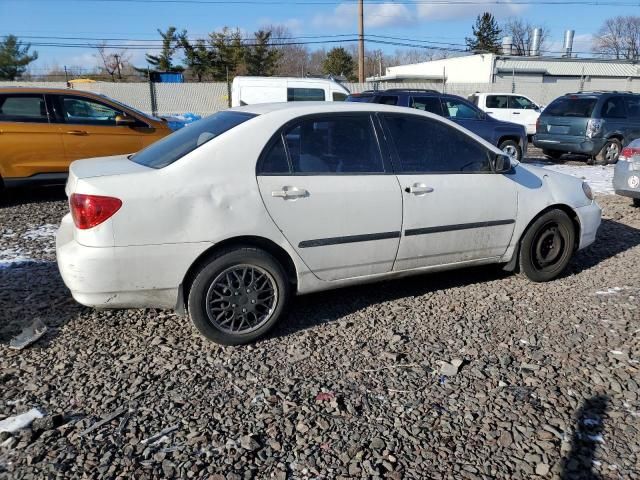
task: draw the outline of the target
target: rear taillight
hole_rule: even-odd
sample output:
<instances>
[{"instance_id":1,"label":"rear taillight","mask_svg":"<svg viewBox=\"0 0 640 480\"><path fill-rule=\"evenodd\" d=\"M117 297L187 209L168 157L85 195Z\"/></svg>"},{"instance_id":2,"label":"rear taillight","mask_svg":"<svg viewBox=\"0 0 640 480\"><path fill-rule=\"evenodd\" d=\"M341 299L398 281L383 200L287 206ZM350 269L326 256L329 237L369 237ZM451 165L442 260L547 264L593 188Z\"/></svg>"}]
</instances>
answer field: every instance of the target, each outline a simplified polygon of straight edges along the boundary
<instances>
[{"instance_id":1,"label":"rear taillight","mask_svg":"<svg viewBox=\"0 0 640 480\"><path fill-rule=\"evenodd\" d=\"M76 227L80 229L89 229L102 223L111 217L119 210L122 205L122 200L112 197L82 194L77 194L73 193L70 198L70 209Z\"/></svg>"},{"instance_id":2,"label":"rear taillight","mask_svg":"<svg viewBox=\"0 0 640 480\"><path fill-rule=\"evenodd\" d=\"M634 156L639 159L640 159L640 147L625 147L620 154L619 159L619 160L626 161L632 161L634 158Z\"/></svg>"},{"instance_id":3,"label":"rear taillight","mask_svg":"<svg viewBox=\"0 0 640 480\"><path fill-rule=\"evenodd\" d=\"M602 123L603 123L601 119L592 118L588 121L586 129L586 138L592 138L598 135L602 128Z\"/></svg>"}]
</instances>

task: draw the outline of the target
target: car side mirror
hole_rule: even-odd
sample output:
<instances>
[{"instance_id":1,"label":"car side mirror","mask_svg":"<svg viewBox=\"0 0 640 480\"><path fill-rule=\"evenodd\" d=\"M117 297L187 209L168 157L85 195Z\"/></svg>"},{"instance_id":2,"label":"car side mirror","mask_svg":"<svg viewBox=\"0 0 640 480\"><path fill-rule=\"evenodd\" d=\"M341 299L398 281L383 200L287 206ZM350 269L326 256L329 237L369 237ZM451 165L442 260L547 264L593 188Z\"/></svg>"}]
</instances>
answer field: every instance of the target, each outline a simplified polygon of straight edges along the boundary
<instances>
[{"instance_id":1,"label":"car side mirror","mask_svg":"<svg viewBox=\"0 0 640 480\"><path fill-rule=\"evenodd\" d=\"M117 115L116 114L115 121L116 126L131 126L135 125L136 121L132 118L127 116L121 115Z\"/></svg>"},{"instance_id":2,"label":"car side mirror","mask_svg":"<svg viewBox=\"0 0 640 480\"><path fill-rule=\"evenodd\" d=\"M495 173L504 173L508 172L512 169L512 165L511 160L509 156L504 154L492 154L492 161L491 159L493 169Z\"/></svg>"}]
</instances>

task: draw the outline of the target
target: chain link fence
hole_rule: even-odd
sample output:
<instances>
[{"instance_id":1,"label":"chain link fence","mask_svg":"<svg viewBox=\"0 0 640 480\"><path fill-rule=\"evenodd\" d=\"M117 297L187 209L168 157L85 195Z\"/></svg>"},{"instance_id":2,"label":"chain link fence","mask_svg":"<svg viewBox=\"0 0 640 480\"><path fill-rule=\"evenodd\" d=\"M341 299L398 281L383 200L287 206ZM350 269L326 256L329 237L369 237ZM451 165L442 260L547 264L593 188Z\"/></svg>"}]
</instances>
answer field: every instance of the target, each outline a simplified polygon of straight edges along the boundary
<instances>
[{"instance_id":1,"label":"chain link fence","mask_svg":"<svg viewBox=\"0 0 640 480\"><path fill-rule=\"evenodd\" d=\"M146 113L164 116L189 113L205 116L227 108L229 104L228 86L225 82L197 83L119 83L97 82L77 85L73 88L105 95ZM515 82L503 80L493 83L389 83L345 83L344 86L352 92L357 93L367 90L394 88L410 88L429 89L458 95L465 97L476 92L499 93L512 92L525 95L541 105L547 105L554 99L567 93L594 90L625 90L640 93L640 82L627 81L621 89L621 81L610 81L595 78L593 82L570 79L549 83L516 79ZM0 86L67 88L66 82L0 82Z\"/></svg>"}]
</instances>

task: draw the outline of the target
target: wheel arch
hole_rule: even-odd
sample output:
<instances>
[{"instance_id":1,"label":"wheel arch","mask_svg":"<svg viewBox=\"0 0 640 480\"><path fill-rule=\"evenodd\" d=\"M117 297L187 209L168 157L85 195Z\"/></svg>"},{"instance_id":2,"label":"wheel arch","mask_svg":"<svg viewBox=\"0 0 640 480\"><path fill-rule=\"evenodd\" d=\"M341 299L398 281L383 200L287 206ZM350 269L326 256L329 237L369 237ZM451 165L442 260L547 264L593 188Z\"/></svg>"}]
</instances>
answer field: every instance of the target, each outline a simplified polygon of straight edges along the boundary
<instances>
[{"instance_id":1,"label":"wheel arch","mask_svg":"<svg viewBox=\"0 0 640 480\"><path fill-rule=\"evenodd\" d=\"M580 224L579 218L575 210L567 204L557 203L548 206L541 210L532 218L530 220L520 234L513 253L511 260L505 265L504 270L509 271L514 271L518 268L520 248L522 240L533 224L536 221L543 215L552 210L560 210L567 214L571 220L575 230L575 243L573 247L574 251L578 248L580 240L581 225Z\"/></svg>"},{"instance_id":2,"label":"wheel arch","mask_svg":"<svg viewBox=\"0 0 640 480\"><path fill-rule=\"evenodd\" d=\"M190 289L199 268L213 256L219 252L226 249L249 247L261 249L274 256L284 269L295 293L297 290L297 271L294 261L286 250L271 240L264 237L254 236L239 236L224 240L212 246L200 254L191 265L187 271L182 282L179 287L176 309L179 313L184 313L186 309L186 300L188 297Z\"/></svg>"},{"instance_id":3,"label":"wheel arch","mask_svg":"<svg viewBox=\"0 0 640 480\"><path fill-rule=\"evenodd\" d=\"M506 141L510 140L516 142L520 147L521 145L522 139L518 135L512 134L504 134L500 136L497 143L497 147L498 146L505 141Z\"/></svg>"}]
</instances>

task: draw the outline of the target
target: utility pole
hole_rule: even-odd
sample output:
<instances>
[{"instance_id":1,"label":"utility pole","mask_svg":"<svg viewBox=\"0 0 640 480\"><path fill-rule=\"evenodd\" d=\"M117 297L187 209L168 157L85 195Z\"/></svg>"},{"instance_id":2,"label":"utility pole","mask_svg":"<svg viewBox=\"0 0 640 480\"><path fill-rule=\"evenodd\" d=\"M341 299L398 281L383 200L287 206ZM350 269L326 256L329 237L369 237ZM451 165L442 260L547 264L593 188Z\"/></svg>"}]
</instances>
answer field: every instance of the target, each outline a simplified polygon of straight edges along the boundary
<instances>
[{"instance_id":1,"label":"utility pole","mask_svg":"<svg viewBox=\"0 0 640 480\"><path fill-rule=\"evenodd\" d=\"M364 47L364 0L359 0L359 41L358 50L359 54L358 65L358 79L360 83L364 83L365 79L364 68L364 56L365 52Z\"/></svg>"},{"instance_id":2,"label":"utility pole","mask_svg":"<svg viewBox=\"0 0 640 480\"><path fill-rule=\"evenodd\" d=\"M118 78L121 79L122 79L121 73L120 62L120 57L118 54L114 54L114 57L116 61L116 66L118 73Z\"/></svg>"}]
</instances>

